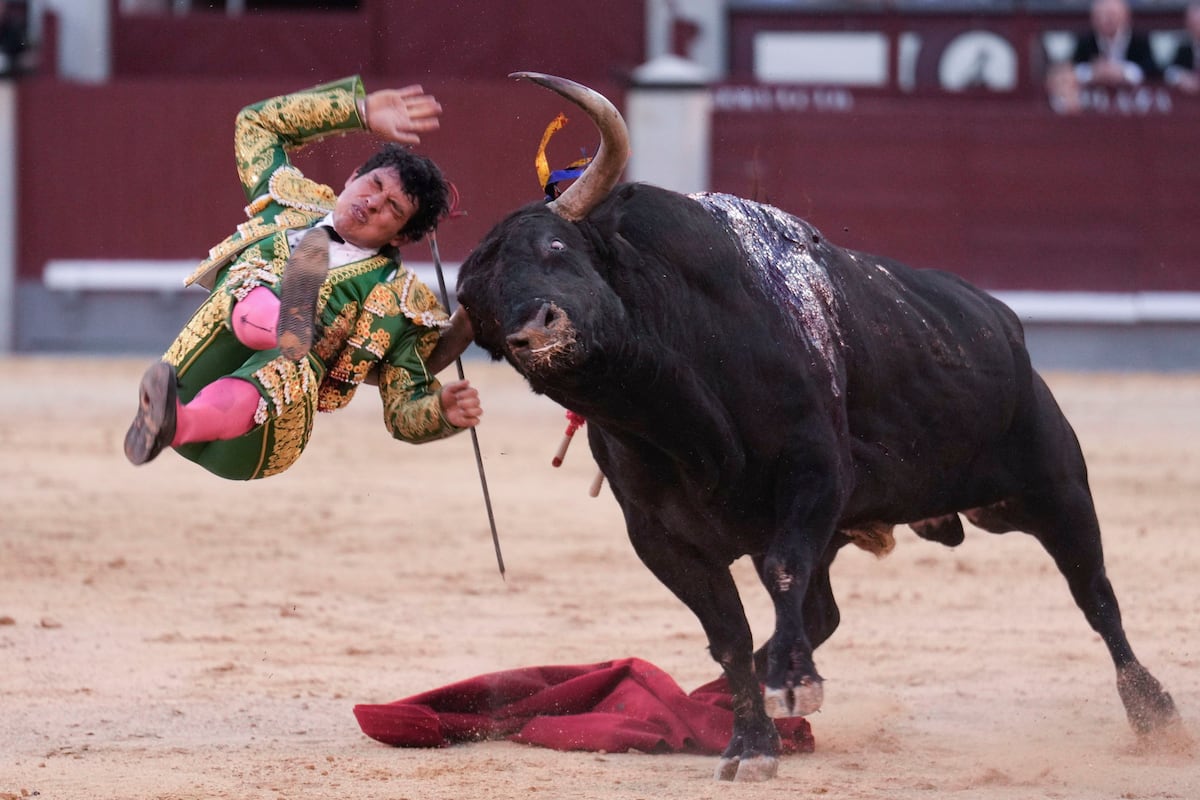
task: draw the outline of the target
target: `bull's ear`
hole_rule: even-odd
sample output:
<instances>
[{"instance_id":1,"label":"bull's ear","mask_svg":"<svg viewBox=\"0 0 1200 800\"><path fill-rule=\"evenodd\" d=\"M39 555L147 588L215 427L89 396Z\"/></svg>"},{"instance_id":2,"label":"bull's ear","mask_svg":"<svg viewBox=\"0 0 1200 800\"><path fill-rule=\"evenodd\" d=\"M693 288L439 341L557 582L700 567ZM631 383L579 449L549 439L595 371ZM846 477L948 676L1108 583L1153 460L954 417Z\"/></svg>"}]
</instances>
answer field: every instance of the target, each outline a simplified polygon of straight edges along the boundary
<instances>
[{"instance_id":1,"label":"bull's ear","mask_svg":"<svg viewBox=\"0 0 1200 800\"><path fill-rule=\"evenodd\" d=\"M630 150L628 130L622 116L607 98L587 87L564 78L533 72L515 72L510 77L530 80L554 91L576 104L588 114L599 129L601 141L596 154L581 176L558 197L550 202L547 207L563 218L575 222L584 219L608 194L619 180L629 158Z\"/></svg>"}]
</instances>

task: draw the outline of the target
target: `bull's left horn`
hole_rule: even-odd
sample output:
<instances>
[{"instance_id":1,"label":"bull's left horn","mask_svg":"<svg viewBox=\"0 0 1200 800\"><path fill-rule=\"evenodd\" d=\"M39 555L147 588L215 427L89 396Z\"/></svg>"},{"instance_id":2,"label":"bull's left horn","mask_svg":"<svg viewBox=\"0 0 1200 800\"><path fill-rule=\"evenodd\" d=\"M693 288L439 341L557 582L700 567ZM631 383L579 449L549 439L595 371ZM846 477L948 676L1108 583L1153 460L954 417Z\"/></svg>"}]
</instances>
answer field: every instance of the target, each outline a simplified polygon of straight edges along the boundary
<instances>
[{"instance_id":1,"label":"bull's left horn","mask_svg":"<svg viewBox=\"0 0 1200 800\"><path fill-rule=\"evenodd\" d=\"M554 91L577 105L591 117L601 134L601 141L596 155L588 165L583 174L557 198L549 203L548 207L561 217L571 221L580 221L606 197L619 180L630 154L628 129L620 113L607 98L591 89L568 79L535 72L514 72L509 77L530 80Z\"/></svg>"}]
</instances>

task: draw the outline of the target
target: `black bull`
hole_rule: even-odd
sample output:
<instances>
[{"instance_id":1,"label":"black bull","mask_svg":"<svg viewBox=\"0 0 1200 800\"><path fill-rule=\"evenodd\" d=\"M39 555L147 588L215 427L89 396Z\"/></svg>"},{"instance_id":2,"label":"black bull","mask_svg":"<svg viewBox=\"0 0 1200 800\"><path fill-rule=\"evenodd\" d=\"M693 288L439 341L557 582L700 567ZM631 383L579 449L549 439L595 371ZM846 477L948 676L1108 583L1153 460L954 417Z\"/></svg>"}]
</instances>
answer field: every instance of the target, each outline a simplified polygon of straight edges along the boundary
<instances>
[{"instance_id":1,"label":"black bull","mask_svg":"<svg viewBox=\"0 0 1200 800\"><path fill-rule=\"evenodd\" d=\"M586 417L590 447L623 511L632 545L645 565L697 615L734 694L735 729L716 773L722 779L761 780L775 775L779 740L769 716L812 713L822 703L821 682L812 654L840 623L828 572L839 548L852 542L876 551L891 548L893 526L907 524L923 537L954 547L964 539L960 514L987 532L1025 531L1041 542L1065 578L1073 598L1111 653L1129 722L1141 734L1161 729L1178 720L1172 700L1132 652L1103 562L1100 533L1078 441L1043 380L1031 366L1018 317L999 301L948 273L920 269L835 246L810 225L775 208L724 195L687 196L646 185L615 183L629 151L623 121L606 99L577 84L549 76L522 74L581 104L602 130L601 150L586 174L553 203L522 208L497 225L461 266L458 289L479 345L523 374L533 390ZM728 565L750 554L776 611L775 633L758 654Z\"/></svg>"}]
</instances>

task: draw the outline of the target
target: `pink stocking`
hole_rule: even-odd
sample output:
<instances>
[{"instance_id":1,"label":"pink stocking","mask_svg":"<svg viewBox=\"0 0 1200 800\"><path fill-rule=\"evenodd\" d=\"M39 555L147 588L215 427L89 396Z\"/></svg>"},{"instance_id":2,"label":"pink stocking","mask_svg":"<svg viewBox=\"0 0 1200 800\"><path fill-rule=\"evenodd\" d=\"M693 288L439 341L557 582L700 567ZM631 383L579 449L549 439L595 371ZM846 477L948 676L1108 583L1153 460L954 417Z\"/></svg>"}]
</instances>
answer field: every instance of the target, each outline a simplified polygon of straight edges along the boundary
<instances>
[{"instance_id":1,"label":"pink stocking","mask_svg":"<svg viewBox=\"0 0 1200 800\"><path fill-rule=\"evenodd\" d=\"M249 348L256 350L267 350L277 346L277 330L279 318L280 301L270 290L263 286L259 286L250 291L247 296L234 304L231 314L232 328L238 340Z\"/></svg>"},{"instance_id":2,"label":"pink stocking","mask_svg":"<svg viewBox=\"0 0 1200 800\"><path fill-rule=\"evenodd\" d=\"M250 431L254 426L254 417L260 398L258 390L251 382L237 378L227 377L219 379L205 387L186 405L177 405L176 431L172 446L189 443L233 439Z\"/></svg>"}]
</instances>

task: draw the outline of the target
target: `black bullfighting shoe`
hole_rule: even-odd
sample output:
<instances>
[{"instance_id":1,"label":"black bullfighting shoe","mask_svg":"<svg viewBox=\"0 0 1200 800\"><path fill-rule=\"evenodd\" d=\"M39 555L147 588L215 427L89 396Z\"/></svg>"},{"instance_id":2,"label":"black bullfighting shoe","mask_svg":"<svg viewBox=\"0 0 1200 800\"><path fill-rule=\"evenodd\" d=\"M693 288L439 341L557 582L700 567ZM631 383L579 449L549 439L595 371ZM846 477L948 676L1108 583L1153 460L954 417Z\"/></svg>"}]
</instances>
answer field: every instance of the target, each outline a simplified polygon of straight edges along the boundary
<instances>
[{"instance_id":1,"label":"black bullfighting shoe","mask_svg":"<svg viewBox=\"0 0 1200 800\"><path fill-rule=\"evenodd\" d=\"M329 235L324 227L316 227L307 232L292 254L284 268L280 292L280 314L277 333L279 346L284 356L293 361L299 361L305 358L312 346L316 324L316 308L320 290L327 276L329 265Z\"/></svg>"},{"instance_id":2,"label":"black bullfighting shoe","mask_svg":"<svg viewBox=\"0 0 1200 800\"><path fill-rule=\"evenodd\" d=\"M177 394L175 369L169 364L161 361L150 366L143 375L139 389L139 408L125 438L124 451L129 461L135 465L141 465L154 459L174 439L176 428L176 404Z\"/></svg>"}]
</instances>

